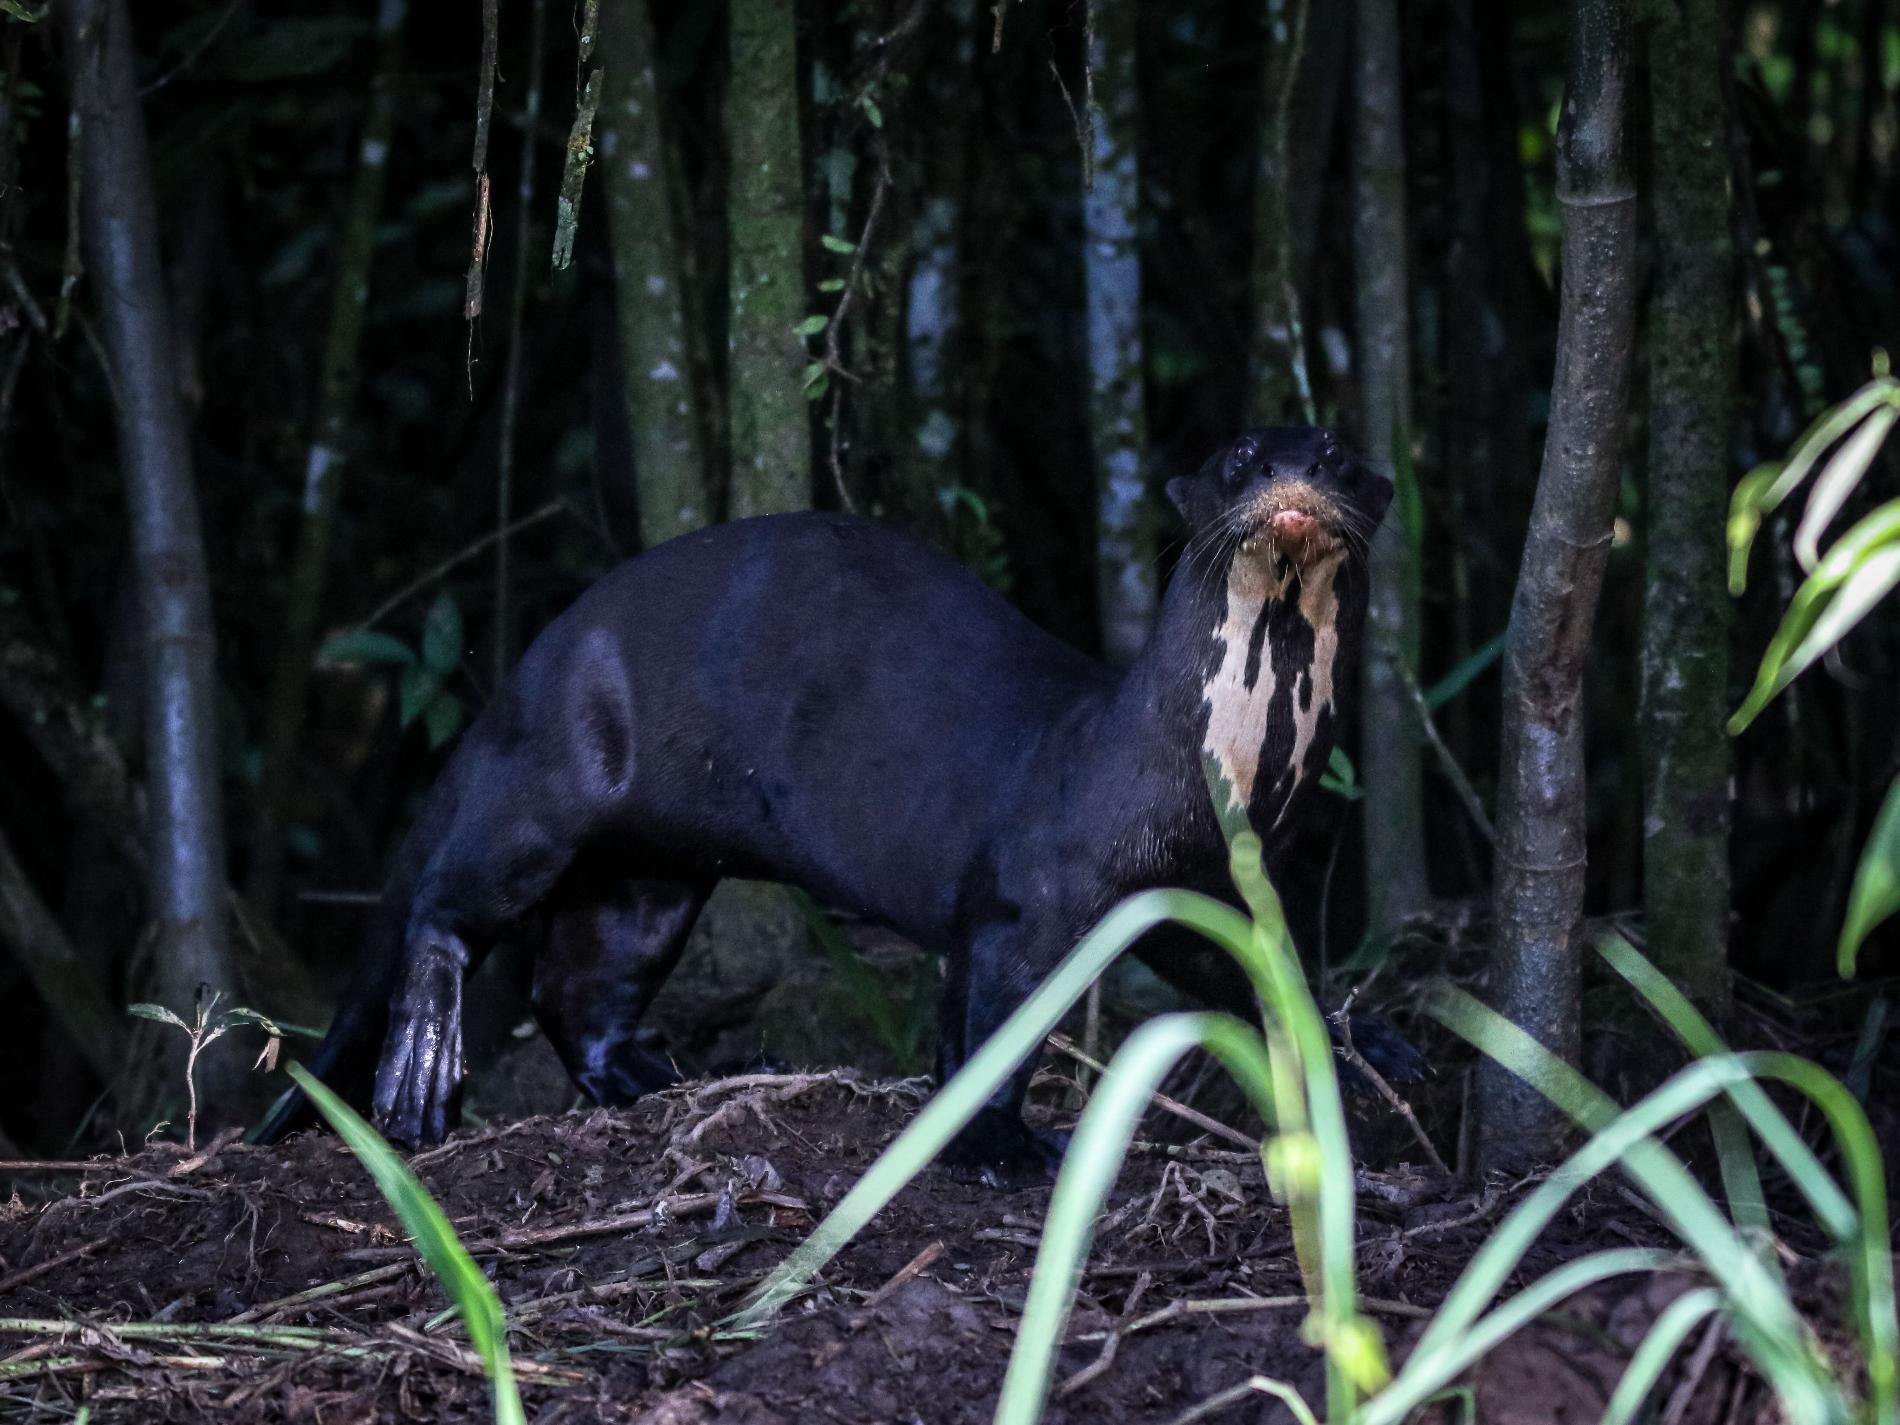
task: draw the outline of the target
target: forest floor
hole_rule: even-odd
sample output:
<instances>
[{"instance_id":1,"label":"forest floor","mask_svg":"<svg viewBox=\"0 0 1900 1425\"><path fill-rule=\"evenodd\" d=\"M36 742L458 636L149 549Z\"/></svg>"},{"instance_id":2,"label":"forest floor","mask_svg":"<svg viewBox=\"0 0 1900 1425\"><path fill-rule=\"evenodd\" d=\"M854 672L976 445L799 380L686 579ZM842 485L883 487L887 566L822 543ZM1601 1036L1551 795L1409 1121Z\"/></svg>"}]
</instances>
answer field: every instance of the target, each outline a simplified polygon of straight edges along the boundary
<instances>
[{"instance_id":1,"label":"forest floor","mask_svg":"<svg viewBox=\"0 0 1900 1425\"><path fill-rule=\"evenodd\" d=\"M936 1168L921 1177L759 1338L733 1339L718 1323L838 1199L918 1105L923 1085L841 1073L757 1074L689 1084L620 1112L537 1116L463 1132L412 1161L502 1295L531 1420L665 1425L988 1421L1008 1360L1050 1187L997 1188ZM0 1231L0 1416L38 1421L159 1421L476 1421L488 1418L487 1389L466 1338L361 1167L332 1136L306 1133L273 1150L228 1143L193 1156L174 1146L99 1163L35 1206L14 1198ZM1302 1340L1303 1302L1285 1214L1270 1198L1255 1153L1149 1141L1131 1157L1097 1235L1046 1419L1058 1422L1283 1421L1283 1408L1243 1387L1256 1372L1289 1380L1317 1404L1323 1391L1319 1355ZM1399 1358L1479 1243L1531 1181L1474 1184L1398 1166L1359 1178L1361 1288ZM1478 1419L1491 1425L1597 1420L1630 1350L1688 1277L1618 1281L1579 1297L1493 1354L1472 1379ZM1773 1408L1720 1334L1700 1333L1664 1385L1665 1419L1675 1424L1768 1418ZM1602 1245L1664 1244L1670 1239L1618 1179L1601 1179L1545 1234L1513 1284ZM1822 1318L1839 1319L1831 1284L1817 1272L1801 1288ZM1172 1120L1151 1112L1143 1131L1165 1134ZM285 1324L315 1332L272 1337Z\"/></svg>"},{"instance_id":2,"label":"forest floor","mask_svg":"<svg viewBox=\"0 0 1900 1425\"><path fill-rule=\"evenodd\" d=\"M484 1120L411 1160L501 1294L531 1421L663 1425L977 1425L990 1419L1022 1309L1051 1186L997 1187L936 1167L908 1187L761 1336L736 1338L721 1323L831 1208L916 1110L927 1082L899 1076L928 1049L918 1040L897 1056L823 957L784 927L748 942L737 900L709 908L695 946L651 1014L693 1081L620 1112L561 1113L575 1093L546 1042L496 993L486 1040L470 1039L470 1109ZM365 1172L333 1136L307 1133L269 1150L224 1140L195 1155L172 1143L61 1173L8 1171L16 1196L0 1208L0 1419L150 1422L474 1422L489 1419L488 1391L465 1334ZM1046 1418L1053 1425L1288 1422L1285 1407L1244 1387L1256 1374L1286 1379L1319 1406L1323 1364L1302 1335L1305 1308L1285 1212L1268 1193L1257 1154L1157 1106L1150 1110L1097 1231ZM1352 1099L1361 1290L1396 1362L1476 1250L1538 1177L1481 1182L1411 1165L1427 1157L1409 1126L1377 1100ZM1577 1297L1488 1356L1442 1418L1505 1425L1597 1420L1631 1351L1663 1308L1695 1279L1686 1274L1610 1282ZM1809 1013L1778 997L1750 996L1739 1041L1808 1053L1860 1085L1892 1162L1900 1162L1900 1054L1865 1059L1860 987ZM1772 1401L1719 1330L1695 1335L1653 1400L1663 1425L1776 1419ZM1593 1182L1539 1239L1506 1291L1590 1250L1673 1241L1637 1194L1614 1174ZM1373 1003L1426 1051L1438 1076L1408 1092L1426 1130L1455 1161L1472 1056L1406 1007L1411 970L1395 965ZM1826 1334L1842 1320L1844 1290L1797 1214L1778 1214L1784 1269L1808 1319ZM861 929L856 945L915 1028L930 1023L930 962L910 947ZM1221 1120L1258 1131L1223 1078L1198 1058L1182 1065L1167 1090ZM1039 1074L1031 1113L1059 1127L1072 1121L1081 1093L1060 1064ZM1433 972L1471 975L1476 953L1460 941L1420 949ZM851 1063L867 1071L711 1074L762 1059L771 1065ZM1126 1015L1105 997L1104 1026L1150 1010L1131 981ZM1706 1169L1706 1135L1692 1127L1671 1142ZM1627 1097L1608 1061L1591 1072Z\"/></svg>"}]
</instances>

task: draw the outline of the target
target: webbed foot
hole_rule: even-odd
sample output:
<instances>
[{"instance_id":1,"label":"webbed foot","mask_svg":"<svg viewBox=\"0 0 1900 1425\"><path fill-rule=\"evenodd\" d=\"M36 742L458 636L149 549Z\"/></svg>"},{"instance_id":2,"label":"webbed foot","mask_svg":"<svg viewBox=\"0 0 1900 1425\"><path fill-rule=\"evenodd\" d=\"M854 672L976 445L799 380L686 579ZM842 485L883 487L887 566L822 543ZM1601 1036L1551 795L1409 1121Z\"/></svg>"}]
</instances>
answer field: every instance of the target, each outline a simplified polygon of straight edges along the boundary
<instances>
[{"instance_id":1,"label":"webbed foot","mask_svg":"<svg viewBox=\"0 0 1900 1425\"><path fill-rule=\"evenodd\" d=\"M1435 1076L1430 1064L1417 1048L1380 1016L1355 1012L1350 1015L1349 1026L1352 1045L1369 1066L1389 1083L1410 1084L1423 1082ZM1350 1092L1369 1092L1370 1088L1363 1075L1350 1063L1343 1062L1339 1065L1341 1082ZM1328 1015L1328 1028L1336 1042L1342 1041L1342 1033L1334 1017Z\"/></svg>"},{"instance_id":2,"label":"webbed foot","mask_svg":"<svg viewBox=\"0 0 1900 1425\"><path fill-rule=\"evenodd\" d=\"M462 991L469 956L463 942L453 934L430 932L413 949L404 980L391 1002L389 1034L376 1076L373 1103L374 1120L387 1139L404 1146L417 1147L440 1143L459 1115L463 1062Z\"/></svg>"}]
</instances>

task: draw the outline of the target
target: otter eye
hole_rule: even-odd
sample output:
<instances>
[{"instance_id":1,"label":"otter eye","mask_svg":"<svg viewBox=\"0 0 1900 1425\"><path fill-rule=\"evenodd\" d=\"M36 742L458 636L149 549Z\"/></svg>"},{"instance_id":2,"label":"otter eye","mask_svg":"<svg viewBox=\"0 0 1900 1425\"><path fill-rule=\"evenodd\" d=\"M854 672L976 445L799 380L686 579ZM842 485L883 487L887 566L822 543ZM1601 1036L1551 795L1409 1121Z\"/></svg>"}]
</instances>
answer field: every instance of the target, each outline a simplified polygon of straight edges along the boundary
<instances>
[{"instance_id":1,"label":"otter eye","mask_svg":"<svg viewBox=\"0 0 1900 1425\"><path fill-rule=\"evenodd\" d=\"M1343 464L1344 454L1335 436L1328 431L1323 439L1320 455L1321 462L1330 469L1337 469Z\"/></svg>"}]
</instances>

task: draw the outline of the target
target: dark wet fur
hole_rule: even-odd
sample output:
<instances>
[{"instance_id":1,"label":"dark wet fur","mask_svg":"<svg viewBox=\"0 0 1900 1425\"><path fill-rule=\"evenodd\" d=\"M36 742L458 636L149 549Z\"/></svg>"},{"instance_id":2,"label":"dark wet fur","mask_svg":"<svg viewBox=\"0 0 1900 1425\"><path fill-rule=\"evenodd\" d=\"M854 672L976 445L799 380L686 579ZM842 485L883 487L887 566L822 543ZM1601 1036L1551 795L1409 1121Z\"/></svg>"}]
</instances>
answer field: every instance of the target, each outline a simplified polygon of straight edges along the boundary
<instances>
[{"instance_id":1,"label":"dark wet fur","mask_svg":"<svg viewBox=\"0 0 1900 1425\"><path fill-rule=\"evenodd\" d=\"M1228 565L1277 489L1318 490L1346 555L1336 690L1346 691L1363 608L1363 557L1391 490L1322 431L1288 428L1251 432L1168 490L1192 531L1147 650L1124 675L1083 656L1037 628L961 567L879 524L817 512L736 522L672 540L613 571L545 630L458 746L397 858L375 927L329 1034L309 1065L404 1143L437 1141L457 1116L462 978L504 933L538 945L533 1005L578 1086L601 1103L623 1103L668 1081L671 1069L636 1040L635 1024L675 961L705 895L726 874L789 881L946 956L938 1072L950 1076L1110 905L1144 887L1181 885L1232 897L1199 756L1210 710L1201 691L1214 660ZM1045 1172L1061 1148L1021 1122L1026 1062L959 1139L951 1156L1001 1172ZM1188 934L1154 932L1135 951L1176 987L1216 1005L1251 1013L1250 987L1231 960ZM1263 762L1250 812L1257 826L1274 826L1281 798L1310 796L1312 781ZM308 1105L292 1095L258 1134L267 1141L309 1121Z\"/></svg>"}]
</instances>

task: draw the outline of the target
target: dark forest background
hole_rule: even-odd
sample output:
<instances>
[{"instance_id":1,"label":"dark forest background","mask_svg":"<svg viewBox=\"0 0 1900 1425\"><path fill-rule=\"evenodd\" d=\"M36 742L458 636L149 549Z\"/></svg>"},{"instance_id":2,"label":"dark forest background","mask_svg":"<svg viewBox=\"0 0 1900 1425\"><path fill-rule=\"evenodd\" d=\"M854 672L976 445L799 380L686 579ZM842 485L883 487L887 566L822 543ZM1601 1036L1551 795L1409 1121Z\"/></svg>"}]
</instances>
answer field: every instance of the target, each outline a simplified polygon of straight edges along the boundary
<instances>
[{"instance_id":1,"label":"dark forest background","mask_svg":"<svg viewBox=\"0 0 1900 1425\"><path fill-rule=\"evenodd\" d=\"M1555 155L1569 6L1432 0L1400 5L864 0L605 1L600 16L540 0L498 6L492 122L482 113L483 7L418 0L375 4L136 1L129 8L169 318L168 385L186 422L215 643L215 714L235 1001L320 1026L387 859L454 735L535 631L613 563L696 519L809 503L874 513L955 552L1040 622L1087 649L1125 656L1129 622L1178 547L1159 488L1252 422L1305 418L1337 425L1403 483L1389 534L1411 610L1400 639L1446 752L1431 751L1406 701L1368 704L1342 767L1367 794L1328 796L1281 880L1308 954L1373 963L1396 929L1448 953L1483 948L1493 850L1444 771L1453 760L1488 806L1498 784L1501 649L1544 444L1556 343L1561 222ZM1627 123L1637 202L1637 332L1614 530L1586 675L1588 911L1631 914L1644 902L1643 610L1656 591L1720 558L1727 488L1863 382L1900 333L1896 231L1900 9L1890 0L1660 0L1637 15ZM68 141L73 30L26 0L0 15L0 875L4 885L0 1131L45 1152L143 1123L131 1094L97 1103L129 1032L97 1009L180 994L146 889L167 857L145 833L141 590L99 264L80 237L86 169ZM1732 912L1713 922L1735 973L1780 995L1818 992L1861 844L1900 762L1900 622L1877 612L1736 741L1710 785L1732 795ZM1656 403L1659 222L1695 154L1716 165L1724 191L1699 233L1720 256L1718 338L1684 356L1705 378L1686 414L1717 431L1710 519L1657 536L1649 501ZM1718 701L1733 710L1798 578L1784 525L1771 521L1744 598L1695 588L1704 637L1730 654ZM1364 828L1393 809L1391 750L1419 781L1417 826L1380 829L1414 861L1368 880ZM1651 96L1677 90L1715 105L1689 155ZM489 246L471 321L471 214L486 183ZM327 481L337 503L313 549L311 490ZM1138 451L1138 497L1115 485L1118 449ZM1891 452L1858 499L1893 496ZM381 191L364 177L366 145L381 145ZM567 265L549 256L577 200Z\"/></svg>"}]
</instances>

